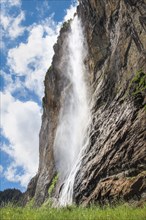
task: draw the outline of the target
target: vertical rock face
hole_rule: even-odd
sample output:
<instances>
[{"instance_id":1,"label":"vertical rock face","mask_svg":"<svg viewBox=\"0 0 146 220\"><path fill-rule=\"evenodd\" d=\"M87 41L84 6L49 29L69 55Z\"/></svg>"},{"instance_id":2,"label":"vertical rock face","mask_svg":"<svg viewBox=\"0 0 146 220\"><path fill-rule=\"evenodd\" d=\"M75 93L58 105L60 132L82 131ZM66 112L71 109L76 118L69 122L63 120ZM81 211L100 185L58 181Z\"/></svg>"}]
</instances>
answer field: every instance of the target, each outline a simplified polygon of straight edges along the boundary
<instances>
[{"instance_id":1,"label":"vertical rock face","mask_svg":"<svg viewBox=\"0 0 146 220\"><path fill-rule=\"evenodd\" d=\"M45 87L45 95L43 99L43 107L42 124L39 137L39 167L37 175L31 180L28 186L27 192L25 194L25 203L34 197L36 206L38 206L42 204L48 196L48 190L53 179L56 174L56 169L55 165L53 148L56 130L59 117L59 113L60 109L61 101L63 97L63 92L68 82L68 81L63 70L63 66L66 66L66 61L67 59L64 53L64 50L67 49L67 34L70 28L69 22L64 24L60 32L60 35L57 42L54 46L54 51L55 53L53 59L52 64L46 74L44 83Z\"/></svg>"},{"instance_id":2,"label":"vertical rock face","mask_svg":"<svg viewBox=\"0 0 146 220\"><path fill-rule=\"evenodd\" d=\"M51 183L53 178L56 174L56 170L54 158L54 151L53 149L56 130L58 124L60 108L63 97L63 93L68 83L68 79L65 75L64 68L62 68L66 66L67 58L64 52L67 48L67 34L70 28L69 23L65 23L60 31L60 35L57 42L54 46L54 50L55 54L53 58L52 64L48 71L44 82L45 86L45 96L43 99L43 110L44 110L42 118L42 125L40 133L40 153L39 164L38 177L35 194L35 200L37 205L41 205L44 201L48 194L48 189Z\"/></svg>"},{"instance_id":3,"label":"vertical rock face","mask_svg":"<svg viewBox=\"0 0 146 220\"><path fill-rule=\"evenodd\" d=\"M80 169L77 174L74 186L74 201L78 204L82 203L86 205L92 202L98 202L102 203L119 199L128 200L146 198L146 4L145 0L141 0L137 1L133 0L80 0L77 10L78 16L82 19L88 44L89 53L86 62L88 66L90 74L90 84L92 93L91 97L94 101L94 105L92 110L93 118L90 137L90 142L83 159ZM61 71L66 64L67 57L63 56L63 49L67 47L67 37L69 29L69 24L65 24L60 33L57 43L54 47L55 53L52 64L46 75L45 82L45 96L43 99L43 108L42 125L40 133L40 159L38 175L30 182L27 193L27 200L34 196L37 205L42 204L48 195L47 191L56 172L53 151L53 146L63 91L68 82L64 72Z\"/></svg>"},{"instance_id":4,"label":"vertical rock face","mask_svg":"<svg viewBox=\"0 0 146 220\"><path fill-rule=\"evenodd\" d=\"M90 145L83 160L74 185L74 200L78 203L82 203L86 204L97 201L102 203L115 200L122 199L128 200L133 199L139 199L146 196L146 112L145 108L146 104L146 34L145 30L146 20L146 2L142 1L128 1L120 0L114 1L108 0L104 1L100 0L88 0L84 1L80 1L78 11L85 25L89 48L89 58L88 63L91 76L91 86L94 90L92 97L94 99L93 118L93 122L90 139Z\"/></svg>"}]
</instances>

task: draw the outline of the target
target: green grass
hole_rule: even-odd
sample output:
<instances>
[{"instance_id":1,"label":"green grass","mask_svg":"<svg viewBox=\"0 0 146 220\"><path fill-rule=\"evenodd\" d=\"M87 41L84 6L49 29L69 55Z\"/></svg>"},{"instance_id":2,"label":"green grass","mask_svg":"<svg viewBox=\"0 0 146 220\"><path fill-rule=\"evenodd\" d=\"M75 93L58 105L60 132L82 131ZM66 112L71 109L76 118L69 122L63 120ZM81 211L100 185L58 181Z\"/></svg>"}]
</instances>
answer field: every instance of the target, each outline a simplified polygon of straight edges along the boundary
<instances>
[{"instance_id":1,"label":"green grass","mask_svg":"<svg viewBox=\"0 0 146 220\"><path fill-rule=\"evenodd\" d=\"M93 206L89 208L78 207L56 208L42 207L37 209L25 207L26 208L15 207L11 205L7 205L6 207L1 208L0 213L0 219L3 220L145 220L146 218L146 206L138 208L126 205L120 205L113 208L109 207L107 207L103 209Z\"/></svg>"}]
</instances>

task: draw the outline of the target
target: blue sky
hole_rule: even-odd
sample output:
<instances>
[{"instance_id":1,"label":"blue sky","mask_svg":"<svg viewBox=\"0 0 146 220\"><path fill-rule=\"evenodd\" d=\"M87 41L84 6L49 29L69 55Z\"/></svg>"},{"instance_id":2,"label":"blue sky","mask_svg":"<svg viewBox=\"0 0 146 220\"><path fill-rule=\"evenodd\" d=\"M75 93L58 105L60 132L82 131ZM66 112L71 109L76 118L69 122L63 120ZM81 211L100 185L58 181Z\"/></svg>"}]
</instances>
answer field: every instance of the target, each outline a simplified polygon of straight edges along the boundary
<instances>
[{"instance_id":1,"label":"blue sky","mask_svg":"<svg viewBox=\"0 0 146 220\"><path fill-rule=\"evenodd\" d=\"M42 108L41 101L44 91L43 81L47 70L51 64L53 53L53 46L56 41L62 23L72 17L76 9L76 1L68 0L1 0L1 23L0 27L1 35L0 44L1 52L0 63L1 61L0 86L0 100L1 104L0 117L1 121L0 164L0 190L3 190L7 188L18 188L23 191L25 190L29 181L36 173L38 168L39 148L39 140L38 140L41 123Z\"/></svg>"}]
</instances>

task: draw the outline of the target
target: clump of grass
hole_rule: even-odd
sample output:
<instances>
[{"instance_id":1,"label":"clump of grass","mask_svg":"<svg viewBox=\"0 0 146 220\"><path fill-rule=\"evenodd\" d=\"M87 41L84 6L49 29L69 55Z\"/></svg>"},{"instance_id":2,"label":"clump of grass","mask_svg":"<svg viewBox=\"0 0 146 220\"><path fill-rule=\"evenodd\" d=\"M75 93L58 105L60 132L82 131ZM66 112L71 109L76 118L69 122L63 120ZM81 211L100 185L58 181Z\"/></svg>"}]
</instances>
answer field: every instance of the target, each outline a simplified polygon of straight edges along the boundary
<instances>
[{"instance_id":1,"label":"clump of grass","mask_svg":"<svg viewBox=\"0 0 146 220\"><path fill-rule=\"evenodd\" d=\"M87 208L79 207L75 207L57 208L50 208L46 207L36 208L38 209L31 208L31 209L26 207L24 208L17 207L12 205L9 205L5 207L0 210L0 219L3 220L112 220L145 220L146 218L146 205L142 207L135 207L131 206L124 204L126 205L120 205L113 207L109 207L109 206L102 208L94 206L89 207Z\"/></svg>"},{"instance_id":2,"label":"clump of grass","mask_svg":"<svg viewBox=\"0 0 146 220\"><path fill-rule=\"evenodd\" d=\"M34 198L32 198L29 202L28 201L26 206L29 210L30 209L34 207Z\"/></svg>"},{"instance_id":3,"label":"clump of grass","mask_svg":"<svg viewBox=\"0 0 146 220\"><path fill-rule=\"evenodd\" d=\"M58 174L56 174L52 181L50 186L48 190L48 194L50 198L51 196L53 191L57 183L59 177Z\"/></svg>"}]
</instances>

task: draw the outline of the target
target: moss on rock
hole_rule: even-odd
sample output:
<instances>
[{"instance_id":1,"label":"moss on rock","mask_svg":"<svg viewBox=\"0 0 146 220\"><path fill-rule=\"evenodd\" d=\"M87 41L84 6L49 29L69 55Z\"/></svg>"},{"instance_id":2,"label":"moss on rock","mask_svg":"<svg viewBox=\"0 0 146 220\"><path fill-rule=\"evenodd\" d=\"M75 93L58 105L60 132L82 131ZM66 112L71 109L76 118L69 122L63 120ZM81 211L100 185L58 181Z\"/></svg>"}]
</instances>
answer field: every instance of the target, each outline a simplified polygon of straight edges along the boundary
<instances>
[{"instance_id":1,"label":"moss on rock","mask_svg":"<svg viewBox=\"0 0 146 220\"><path fill-rule=\"evenodd\" d=\"M50 198L51 196L53 191L57 183L59 175L57 173L54 177L48 190L48 194Z\"/></svg>"},{"instance_id":2,"label":"moss on rock","mask_svg":"<svg viewBox=\"0 0 146 220\"><path fill-rule=\"evenodd\" d=\"M146 73L145 73L141 70L139 71L138 71L132 80L130 86L130 93L134 96L138 94L138 93L142 93L142 92L146 91Z\"/></svg>"},{"instance_id":3,"label":"moss on rock","mask_svg":"<svg viewBox=\"0 0 146 220\"><path fill-rule=\"evenodd\" d=\"M134 105L139 108L142 108L144 103L143 104L144 100L144 99L146 95L146 74L143 70L139 70L136 74L131 81L129 88L129 94L132 98L134 102Z\"/></svg>"}]
</instances>

